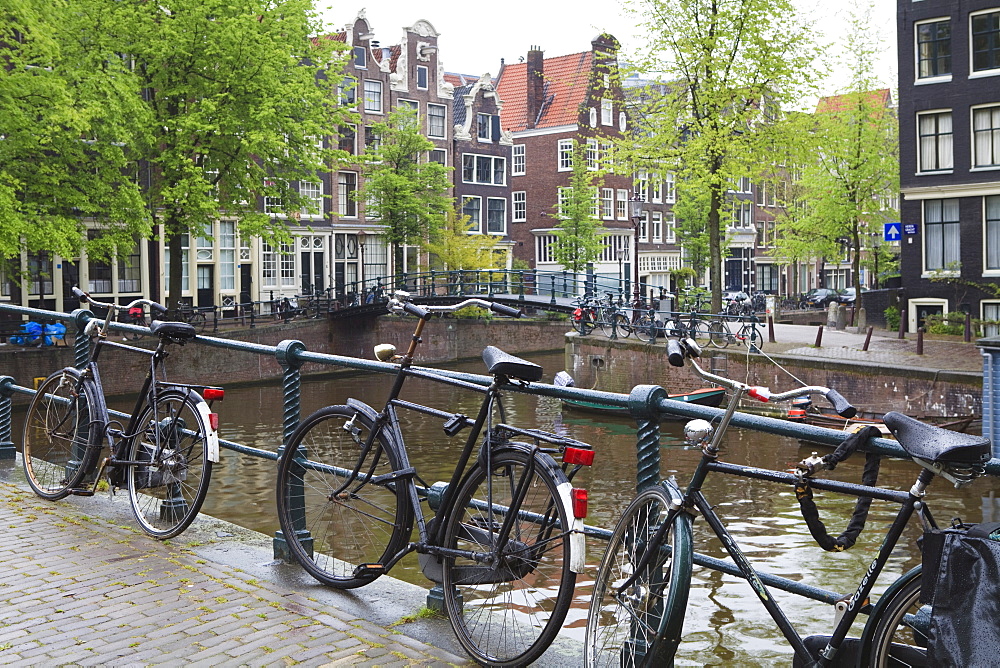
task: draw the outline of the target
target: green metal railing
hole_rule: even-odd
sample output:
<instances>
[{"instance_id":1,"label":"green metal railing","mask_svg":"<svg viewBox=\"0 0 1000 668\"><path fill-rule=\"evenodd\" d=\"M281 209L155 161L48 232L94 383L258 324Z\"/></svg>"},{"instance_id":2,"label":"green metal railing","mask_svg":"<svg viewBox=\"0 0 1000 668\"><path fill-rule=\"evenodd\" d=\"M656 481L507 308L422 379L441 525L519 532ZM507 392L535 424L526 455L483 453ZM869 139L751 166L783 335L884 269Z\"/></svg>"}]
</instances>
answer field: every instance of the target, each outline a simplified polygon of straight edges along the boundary
<instances>
[{"instance_id":1,"label":"green metal railing","mask_svg":"<svg viewBox=\"0 0 1000 668\"><path fill-rule=\"evenodd\" d=\"M669 400L662 386L637 385L629 395L536 383L527 386L511 385L505 390L563 399L574 399L616 407L627 407L636 421L636 488L641 489L660 481L660 423L664 416L719 420L724 410ZM287 443L300 418L301 365L307 362L376 373L394 374L398 370L396 365L371 360L311 352L300 341L288 340L272 346L199 335L192 343L251 354L273 356L282 367L283 425L283 447ZM836 446L846 438L844 432L751 414L736 413L730 422L733 426ZM89 362L89 341L81 332L93 315L81 309L69 314L1 304L0 311L37 319L62 321L77 332L74 365L83 367ZM0 459L15 459L16 447L11 434L12 399L14 394L34 395L34 390L17 384L11 376L0 376ZM843 594L761 572L761 579L765 584L816 600L832 603L840 599ZM862 446L861 450L908 459L902 448L893 440L875 438ZM222 440L222 447L240 454L274 461L279 457L276 453ZM437 369L423 369L427 373L488 386L492 377ZM695 554L694 563L739 576L733 564L704 555ZM148 334L149 329L121 323L111 323L111 329L125 333L136 332ZM611 533L607 528L587 526L587 535L609 540ZM1000 459L994 458L986 466L986 473L1000 476ZM279 536L275 538L275 556L284 554L283 539ZM432 496L440 494L440 484L426 491Z\"/></svg>"}]
</instances>

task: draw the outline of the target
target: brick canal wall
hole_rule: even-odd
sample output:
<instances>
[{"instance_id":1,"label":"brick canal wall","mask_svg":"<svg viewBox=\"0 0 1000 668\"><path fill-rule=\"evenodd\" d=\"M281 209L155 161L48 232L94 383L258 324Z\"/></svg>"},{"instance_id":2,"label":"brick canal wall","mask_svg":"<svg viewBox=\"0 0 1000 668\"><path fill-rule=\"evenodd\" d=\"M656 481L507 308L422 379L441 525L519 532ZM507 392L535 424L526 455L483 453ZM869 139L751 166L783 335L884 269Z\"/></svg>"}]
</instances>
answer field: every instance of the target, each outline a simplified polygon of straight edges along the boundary
<instances>
[{"instance_id":1,"label":"brick canal wall","mask_svg":"<svg viewBox=\"0 0 1000 668\"><path fill-rule=\"evenodd\" d=\"M436 318L426 324L418 354L418 364L433 364L480 357L483 348L492 344L509 351L534 352L563 349L567 327L566 322L456 319ZM289 339L302 341L309 351L374 360L373 347L380 343L392 343L402 352L409 344L415 322L414 318L374 317L331 321L307 320L215 334L218 338L272 346ZM176 381L226 385L260 382L280 377L282 369L274 357L191 344L183 347L171 346L167 366L169 378ZM31 387L33 378L46 376L56 369L74 364L73 347L33 349L3 344L0 348L0 375L12 376L18 384ZM148 369L149 357L105 347L101 359L102 382L108 395L136 393ZM328 373L338 368L311 363L303 366L303 373ZM149 337L132 343L149 349L155 346ZM23 395L16 395L15 400L23 400Z\"/></svg>"},{"instance_id":2,"label":"brick canal wall","mask_svg":"<svg viewBox=\"0 0 1000 668\"><path fill-rule=\"evenodd\" d=\"M982 374L897 366L865 364L829 358L815 358L776 354L771 357L808 385L817 385L835 388L853 404L866 411L886 412L893 410L916 416L982 415ZM654 345L629 341L610 341L602 338L567 336L565 365L576 381L576 387L628 393L635 384L658 384L671 393L685 392L702 387L706 384L687 368L675 368L668 364L663 340ZM703 368L722 375L769 387L775 391L784 391L798 385L787 375L761 355L748 356L744 351L707 349L702 364ZM752 401L749 406L760 408L761 404Z\"/></svg>"}]
</instances>

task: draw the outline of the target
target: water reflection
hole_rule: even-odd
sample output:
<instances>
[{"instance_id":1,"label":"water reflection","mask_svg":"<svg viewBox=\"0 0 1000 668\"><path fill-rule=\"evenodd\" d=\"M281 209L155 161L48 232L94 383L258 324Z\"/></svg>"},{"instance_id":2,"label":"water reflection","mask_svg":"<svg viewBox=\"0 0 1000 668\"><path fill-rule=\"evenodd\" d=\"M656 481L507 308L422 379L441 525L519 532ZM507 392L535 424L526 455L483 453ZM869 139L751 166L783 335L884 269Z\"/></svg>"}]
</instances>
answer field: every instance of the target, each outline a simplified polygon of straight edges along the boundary
<instances>
[{"instance_id":1,"label":"water reflection","mask_svg":"<svg viewBox=\"0 0 1000 668\"><path fill-rule=\"evenodd\" d=\"M753 563L770 572L843 593L853 591L898 507L891 503L874 501L866 529L855 548L845 553L826 553L816 546L802 520L791 488L729 476L713 475L704 489ZM695 566L680 665L764 665L789 662L791 652L750 589L741 579ZM589 524L610 528L634 494L636 461L634 425L628 420L564 412L557 400L513 394L508 397L508 422L562 432L596 446L595 467L583 471L575 483L590 490ZM224 452L202 511L270 535L278 529L274 499L274 463ZM225 403L218 405L224 438L276 452L281 440L282 400L280 385L228 390ZM448 479L460 441L446 438L439 418L404 412L403 421L410 459L427 483ZM793 439L734 429L728 434L723 461L785 470L817 446L802 447ZM330 380L307 380L302 387L302 415L326 405L342 403L350 396L378 406L384 401L391 377L368 374ZM940 523L957 516L978 522L987 511L1000 518L1000 507L994 500L1000 481L992 478L956 492L941 480L931 489L930 502ZM403 398L444 409L474 414L482 395L426 381L409 380ZM801 634L830 633L833 625L833 607L776 591L774 595ZM700 455L682 445L680 421L663 424L662 474L687 481ZM587 571L579 576L574 608L567 617L565 634L582 639L593 579L604 550L603 541L589 540ZM912 524L878 584L882 587L919 562L918 527ZM856 500L816 491L816 502L830 533L843 531ZM912 464L884 462L879 482L894 489L909 489L918 471ZM703 521L695 521L696 550L720 559L726 555ZM840 465L829 477L859 482L865 458L859 456ZM427 585L413 557L393 569L393 576ZM547 381L563 367L562 353L528 356L545 368ZM481 374L482 363L472 362L453 368Z\"/></svg>"}]
</instances>

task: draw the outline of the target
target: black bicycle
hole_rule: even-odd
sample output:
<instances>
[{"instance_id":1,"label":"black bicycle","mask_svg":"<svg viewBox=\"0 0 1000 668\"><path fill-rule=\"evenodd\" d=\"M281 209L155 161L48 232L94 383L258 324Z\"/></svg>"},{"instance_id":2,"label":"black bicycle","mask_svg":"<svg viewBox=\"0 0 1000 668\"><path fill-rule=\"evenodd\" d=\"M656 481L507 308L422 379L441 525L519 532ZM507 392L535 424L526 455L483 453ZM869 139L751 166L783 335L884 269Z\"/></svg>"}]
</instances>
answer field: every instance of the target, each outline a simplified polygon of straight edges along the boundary
<instances>
[{"instance_id":1,"label":"black bicycle","mask_svg":"<svg viewBox=\"0 0 1000 668\"><path fill-rule=\"evenodd\" d=\"M205 309L186 304L183 302L178 302L176 310L169 314L175 321L187 323L193 326L197 334L203 333L207 324L207 318Z\"/></svg>"},{"instance_id":2,"label":"black bicycle","mask_svg":"<svg viewBox=\"0 0 1000 668\"><path fill-rule=\"evenodd\" d=\"M683 366L686 358L698 377L732 391L731 401L717 428L704 420L693 420L684 427L687 443L702 450L702 458L683 492L672 480L643 489L624 512L614 531L598 573L588 618L585 654L588 666L668 666L683 647L683 623L694 558L692 520L700 515L731 557L734 568L722 569L747 581L803 665L927 666L930 608L920 603L921 567L917 567L898 578L872 606L868 601L877 578L886 565L909 520L916 514L925 530L937 527L927 506L926 489L936 476L960 486L982 474L992 448L988 438L943 430L898 413L889 413L883 418L905 452L921 469L912 487L904 492L876 486L879 455L870 455L861 485L817 478L854 452L846 444L828 456L806 458L791 472L739 466L719 461L722 439L742 396L773 402L822 393L843 417L853 417L856 411L837 391L822 387L805 387L778 394L704 371L695 361L701 350L693 341L670 341L668 359L673 366ZM824 549L840 552L851 547L865 525L871 498L900 503L899 511L853 593L843 601L832 635L801 637L728 530L703 491L703 484L711 471L793 486L811 534ZM813 488L859 497L848 529L838 537L830 536L819 519L812 494ZM846 637L861 612L869 613L860 640ZM842 655L852 656L847 663L837 663Z\"/></svg>"},{"instance_id":3,"label":"black bicycle","mask_svg":"<svg viewBox=\"0 0 1000 668\"><path fill-rule=\"evenodd\" d=\"M110 341L108 328L116 313L147 304L153 312L165 313L167 309L154 302L140 298L125 306L98 302L77 287L72 292L83 302L108 310L105 320L91 319L84 332L96 339L90 363L82 370L67 366L44 379L28 408L23 431L23 464L29 485L40 496L53 501L69 495L93 496L106 470L111 489L127 489L132 510L143 531L161 540L178 535L195 519L207 494L213 465L219 461L218 414L211 412L210 402L224 397L222 388L178 383L166 380L163 365L168 344L183 344L197 335L190 323L152 321L148 331L159 338L153 351ZM150 356L150 367L126 425L112 418L106 404L98 363L102 349L110 347ZM100 456L106 441L110 454L101 460Z\"/></svg>"},{"instance_id":4,"label":"black bicycle","mask_svg":"<svg viewBox=\"0 0 1000 668\"><path fill-rule=\"evenodd\" d=\"M482 355L492 381L487 387L411 365L427 321L434 315L474 305L519 318L521 311L474 297L452 306L418 306L410 303L408 293L397 291L388 304L390 312L418 317L407 352L399 357L391 344L379 345L375 351L378 360L399 364L386 404L379 411L356 399L321 409L302 420L279 459L277 490L278 514L282 532L295 559L317 580L340 589L368 585L411 552L417 552L424 575L443 586L445 609L461 645L479 662L501 666L525 665L537 659L557 635L571 603L576 576L585 566L583 520L586 514L586 490L574 489L570 481L580 466L592 464L593 452L588 445L560 435L506 424L501 391L525 389L542 377L542 367L489 346ZM444 436L452 437L469 430L447 488L426 485L410 462L399 411L411 411L441 419ZM453 385L484 395L475 418L399 399L405 381L412 377ZM426 517L420 502L430 500L437 511ZM411 542L415 522L419 537Z\"/></svg>"}]
</instances>

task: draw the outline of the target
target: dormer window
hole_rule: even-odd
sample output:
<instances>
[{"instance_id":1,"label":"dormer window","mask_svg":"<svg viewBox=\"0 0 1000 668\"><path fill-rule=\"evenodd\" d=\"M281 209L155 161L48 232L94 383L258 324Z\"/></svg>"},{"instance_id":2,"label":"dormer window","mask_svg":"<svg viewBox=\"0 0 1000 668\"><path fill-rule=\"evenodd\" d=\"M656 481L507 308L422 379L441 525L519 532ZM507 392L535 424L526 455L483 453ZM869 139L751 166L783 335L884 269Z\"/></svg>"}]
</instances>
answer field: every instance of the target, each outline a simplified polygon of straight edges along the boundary
<instances>
[{"instance_id":1,"label":"dormer window","mask_svg":"<svg viewBox=\"0 0 1000 668\"><path fill-rule=\"evenodd\" d=\"M425 91L428 87L428 68L425 66L417 66L416 70L417 88Z\"/></svg>"},{"instance_id":2,"label":"dormer window","mask_svg":"<svg viewBox=\"0 0 1000 668\"><path fill-rule=\"evenodd\" d=\"M483 142L491 142L494 138L494 125L499 126L499 117L489 114L479 113L477 116L477 138Z\"/></svg>"},{"instance_id":3,"label":"dormer window","mask_svg":"<svg viewBox=\"0 0 1000 668\"><path fill-rule=\"evenodd\" d=\"M361 46L358 46L353 48L355 67L361 69L366 69L367 65L367 53L365 47Z\"/></svg>"}]
</instances>

